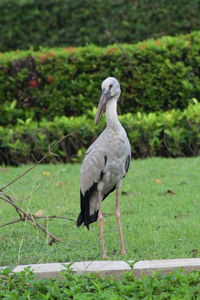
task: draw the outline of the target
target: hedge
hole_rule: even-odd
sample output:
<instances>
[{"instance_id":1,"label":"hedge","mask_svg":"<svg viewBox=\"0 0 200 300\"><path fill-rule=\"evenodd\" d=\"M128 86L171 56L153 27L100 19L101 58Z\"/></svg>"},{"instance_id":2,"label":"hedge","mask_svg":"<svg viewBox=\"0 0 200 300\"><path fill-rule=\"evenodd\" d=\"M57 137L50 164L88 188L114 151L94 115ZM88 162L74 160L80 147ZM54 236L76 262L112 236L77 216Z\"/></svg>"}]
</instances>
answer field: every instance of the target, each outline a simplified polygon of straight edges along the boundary
<instances>
[{"instance_id":1,"label":"hedge","mask_svg":"<svg viewBox=\"0 0 200 300\"><path fill-rule=\"evenodd\" d=\"M84 46L91 43L102 46L110 44L116 39L121 43L134 43L152 37L158 38L164 35L172 35L189 32L200 28L200 11L199 0L182 1L180 0L173 1L147 0L139 0L135 1L127 0L56 0L0 0L0 9L1 13L0 24L1 31L0 38L0 51L5 51L19 49L28 49L30 46L37 50L39 46L52 47L65 46Z\"/></svg>"},{"instance_id":2,"label":"hedge","mask_svg":"<svg viewBox=\"0 0 200 300\"><path fill-rule=\"evenodd\" d=\"M123 273L118 279L111 276L101 276L97 273L78 274L69 270L60 272L60 278L46 278L36 279L35 275L28 267L23 271L13 274L11 268L5 268L0 273L0 283L1 287L0 294L1 299L18 299L22 300L29 299L41 300L39 299L54 300L58 299L63 300L67 299L86 300L92 300L96 299L103 300L135 299L140 300L144 299L149 300L154 299L161 300L192 300L199 299L200 295L200 291L199 287L200 283L200 271L192 271L185 274L183 270L177 270L167 274L159 273L153 273L150 275L139 278L136 278L133 271Z\"/></svg>"},{"instance_id":3,"label":"hedge","mask_svg":"<svg viewBox=\"0 0 200 300\"><path fill-rule=\"evenodd\" d=\"M60 156L51 156L45 160L53 162L57 161L64 162L76 162L81 160L86 149L94 140L103 129L105 122L101 122L100 126L94 127L94 111L89 114L79 117L57 117L52 121L42 120L39 124L29 119L25 121L19 120L17 126L4 127L0 126L0 164L9 164L16 165L33 161L38 160L47 153L48 145L53 146L60 139L66 135L72 134L53 149L53 152ZM162 113L151 113L147 114L139 112L133 115L129 113L120 117L121 122L125 128L129 137L132 149L132 157L162 156L168 157L189 156L195 156L200 154L200 104L194 98L194 103L189 105L184 111L174 110Z\"/></svg>"},{"instance_id":4,"label":"hedge","mask_svg":"<svg viewBox=\"0 0 200 300\"><path fill-rule=\"evenodd\" d=\"M138 112L163 111L175 108L183 109L187 107L193 97L199 99L200 91L200 71L199 67L200 59L200 31L191 33L192 34L175 37L165 37L159 40L151 40L133 45L115 45L103 48L92 46L81 48L74 48L42 49L38 51L28 51L10 52L0 55L0 125L16 124L17 118L25 120L30 117L38 121L45 116L51 120L56 116L73 116L80 115L96 107L100 94L100 85L103 79L109 76L113 76L119 79L122 89L122 93L119 103L119 112L124 114L129 112L133 113Z\"/></svg>"}]
</instances>

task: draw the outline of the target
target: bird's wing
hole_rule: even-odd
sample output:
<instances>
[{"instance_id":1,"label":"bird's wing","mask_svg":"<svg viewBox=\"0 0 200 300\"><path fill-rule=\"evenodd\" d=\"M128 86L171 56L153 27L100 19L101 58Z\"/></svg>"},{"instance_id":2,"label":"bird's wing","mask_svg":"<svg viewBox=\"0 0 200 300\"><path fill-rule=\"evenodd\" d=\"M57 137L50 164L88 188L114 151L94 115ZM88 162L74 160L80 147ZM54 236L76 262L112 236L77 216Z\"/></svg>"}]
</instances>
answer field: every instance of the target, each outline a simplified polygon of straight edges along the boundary
<instances>
[{"instance_id":1,"label":"bird's wing","mask_svg":"<svg viewBox=\"0 0 200 300\"><path fill-rule=\"evenodd\" d=\"M125 136L124 140L125 144L124 159L125 157L125 172L124 176L126 175L129 169L131 158L131 148L129 140L125 131L124 128L123 129Z\"/></svg>"},{"instance_id":2,"label":"bird's wing","mask_svg":"<svg viewBox=\"0 0 200 300\"><path fill-rule=\"evenodd\" d=\"M82 193L84 193L90 189L93 185L94 183L98 183L100 181L104 167L106 163L106 152L105 147L101 147L101 138L98 142L97 139L88 149L87 151L81 167L80 185Z\"/></svg>"},{"instance_id":3,"label":"bird's wing","mask_svg":"<svg viewBox=\"0 0 200 300\"><path fill-rule=\"evenodd\" d=\"M105 128L100 135L98 137L89 147L86 152L85 156L87 156L88 153L93 149L102 145L100 144L103 144L103 141L105 137Z\"/></svg>"},{"instance_id":4,"label":"bird's wing","mask_svg":"<svg viewBox=\"0 0 200 300\"><path fill-rule=\"evenodd\" d=\"M127 173L130 165L131 155L131 154L128 154L126 157L125 166L125 170L127 175Z\"/></svg>"}]
</instances>

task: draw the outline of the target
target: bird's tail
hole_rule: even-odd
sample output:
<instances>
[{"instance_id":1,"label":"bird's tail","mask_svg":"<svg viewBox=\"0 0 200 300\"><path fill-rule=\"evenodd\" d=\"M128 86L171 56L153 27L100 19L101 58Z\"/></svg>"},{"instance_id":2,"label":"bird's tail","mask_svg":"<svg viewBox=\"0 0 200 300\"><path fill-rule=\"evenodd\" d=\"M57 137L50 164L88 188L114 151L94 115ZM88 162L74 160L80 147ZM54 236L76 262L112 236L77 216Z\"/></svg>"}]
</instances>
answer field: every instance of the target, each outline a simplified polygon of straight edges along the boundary
<instances>
[{"instance_id":1,"label":"bird's tail","mask_svg":"<svg viewBox=\"0 0 200 300\"><path fill-rule=\"evenodd\" d=\"M82 213L81 211L77 219L76 225L79 227L83 224L84 220Z\"/></svg>"},{"instance_id":2,"label":"bird's tail","mask_svg":"<svg viewBox=\"0 0 200 300\"><path fill-rule=\"evenodd\" d=\"M93 215L89 216L85 216L85 219L82 213L81 211L77 219L77 220L76 224L79 228L82 224L87 227L88 231L89 229L89 224L90 224L97 221L98 217L98 211L96 211Z\"/></svg>"},{"instance_id":3,"label":"bird's tail","mask_svg":"<svg viewBox=\"0 0 200 300\"><path fill-rule=\"evenodd\" d=\"M87 193L83 196L82 192L81 195L81 211L77 219L76 225L78 226L78 227L82 225L82 224L87 227L88 230L89 228L89 224L93 223L93 222L97 221L98 217L98 211L95 207L92 213L93 214L89 214L91 213L90 207L91 203L90 204L91 199ZM95 196L94 198L96 198Z\"/></svg>"}]
</instances>

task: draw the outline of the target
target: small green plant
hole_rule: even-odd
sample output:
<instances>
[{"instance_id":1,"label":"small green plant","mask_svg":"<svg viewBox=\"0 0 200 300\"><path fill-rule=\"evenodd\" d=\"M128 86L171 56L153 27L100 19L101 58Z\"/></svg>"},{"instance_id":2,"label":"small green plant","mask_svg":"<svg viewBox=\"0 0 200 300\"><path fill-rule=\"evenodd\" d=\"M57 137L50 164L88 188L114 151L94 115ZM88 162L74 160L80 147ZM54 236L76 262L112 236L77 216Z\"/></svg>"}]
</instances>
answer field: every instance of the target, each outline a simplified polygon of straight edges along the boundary
<instances>
[{"instance_id":1,"label":"small green plant","mask_svg":"<svg viewBox=\"0 0 200 300\"><path fill-rule=\"evenodd\" d=\"M126 299L181 299L185 300L190 299L198 299L200 296L200 271L195 271L185 274L179 270L173 272L169 274L162 274L156 273L149 276L145 276L140 279L135 278L133 272L127 272L122 275L120 280L117 280L111 276L104 278L95 273L91 273L86 275L79 275L68 270L62 272L62 279L46 279L36 280L32 272L28 269L13 275L9 275L9 270L6 269L0 272L0 283L1 287L0 294L1 299L64 299L92 299L90 300L99 299L113 300Z\"/></svg>"}]
</instances>

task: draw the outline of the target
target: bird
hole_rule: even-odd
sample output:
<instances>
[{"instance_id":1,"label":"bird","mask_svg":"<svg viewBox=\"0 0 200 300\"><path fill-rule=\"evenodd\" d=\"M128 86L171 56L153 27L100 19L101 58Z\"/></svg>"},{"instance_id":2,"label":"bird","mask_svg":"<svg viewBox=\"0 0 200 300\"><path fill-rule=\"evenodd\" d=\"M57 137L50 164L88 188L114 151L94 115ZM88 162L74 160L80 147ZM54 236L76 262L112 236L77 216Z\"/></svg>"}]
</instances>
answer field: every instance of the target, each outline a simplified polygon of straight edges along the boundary
<instances>
[{"instance_id":1,"label":"bird","mask_svg":"<svg viewBox=\"0 0 200 300\"><path fill-rule=\"evenodd\" d=\"M94 142L90 146L86 152L81 166L80 175L80 206L81 210L76 223L78 227L82 225L89 229L89 225L98 220L100 229L100 236L102 253L102 257L106 259L103 224L102 206L102 202L108 195L114 191L116 191L116 215L118 226L121 249L121 254L125 255L126 253L122 231L122 227L120 217L120 186L123 178L124 178L128 171L131 159L131 146L125 130L118 119L117 108L117 103L121 93L119 81L113 77L108 77L101 83L102 93L99 102L95 119L95 124L96 126L99 122L105 110L106 112L106 127Z\"/></svg>"}]
</instances>

